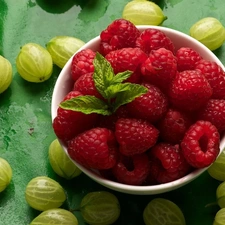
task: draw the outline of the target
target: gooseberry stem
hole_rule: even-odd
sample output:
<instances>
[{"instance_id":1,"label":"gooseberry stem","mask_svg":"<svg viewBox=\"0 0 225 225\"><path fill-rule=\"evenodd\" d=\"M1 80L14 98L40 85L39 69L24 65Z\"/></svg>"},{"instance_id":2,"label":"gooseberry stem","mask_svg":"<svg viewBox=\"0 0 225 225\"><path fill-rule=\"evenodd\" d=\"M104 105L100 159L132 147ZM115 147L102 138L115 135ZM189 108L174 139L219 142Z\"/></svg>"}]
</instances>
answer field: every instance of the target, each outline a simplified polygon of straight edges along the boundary
<instances>
[{"instance_id":1,"label":"gooseberry stem","mask_svg":"<svg viewBox=\"0 0 225 225\"><path fill-rule=\"evenodd\" d=\"M71 212L80 211L80 207L76 207L78 208L70 209L68 210Z\"/></svg>"},{"instance_id":2,"label":"gooseberry stem","mask_svg":"<svg viewBox=\"0 0 225 225\"><path fill-rule=\"evenodd\" d=\"M212 202L207 204L206 203L205 208L211 207L219 204L216 203L218 202Z\"/></svg>"}]
</instances>

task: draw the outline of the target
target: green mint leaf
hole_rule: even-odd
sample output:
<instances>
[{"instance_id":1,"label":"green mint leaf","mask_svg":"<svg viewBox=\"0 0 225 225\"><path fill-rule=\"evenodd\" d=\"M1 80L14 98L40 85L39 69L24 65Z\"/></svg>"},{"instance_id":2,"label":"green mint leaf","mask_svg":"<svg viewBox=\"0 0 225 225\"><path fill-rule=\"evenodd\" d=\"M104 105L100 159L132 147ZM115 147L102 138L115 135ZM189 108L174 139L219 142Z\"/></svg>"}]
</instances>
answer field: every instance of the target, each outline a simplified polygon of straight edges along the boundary
<instances>
[{"instance_id":1,"label":"green mint leaf","mask_svg":"<svg viewBox=\"0 0 225 225\"><path fill-rule=\"evenodd\" d=\"M113 71L113 69L111 65L100 53L96 52L96 55L93 62L95 70L94 68L94 72L93 77L95 84L96 89L100 92L99 93L106 99L108 99L110 98L105 92L105 91L110 85L111 81L115 75Z\"/></svg>"},{"instance_id":2,"label":"green mint leaf","mask_svg":"<svg viewBox=\"0 0 225 225\"><path fill-rule=\"evenodd\" d=\"M115 112L120 106L128 103L133 101L136 98L142 95L143 94L147 93L148 89L145 87L141 85L132 83L128 83L129 85L128 90L122 91L124 92L119 92L116 97L116 99L112 106L113 108L113 112Z\"/></svg>"},{"instance_id":3,"label":"green mint leaf","mask_svg":"<svg viewBox=\"0 0 225 225\"><path fill-rule=\"evenodd\" d=\"M107 103L99 99L94 96L88 95L84 95L86 96L78 96L74 98L69 99L64 101L60 104L60 107L64 109L76 111L81 112L85 114L89 114L94 113L105 115L110 115L111 113L111 112L108 107Z\"/></svg>"},{"instance_id":4,"label":"green mint leaf","mask_svg":"<svg viewBox=\"0 0 225 225\"><path fill-rule=\"evenodd\" d=\"M118 83L111 85L105 90L106 94L112 98L116 97L119 92L122 92L130 90L130 83Z\"/></svg>"},{"instance_id":5,"label":"green mint leaf","mask_svg":"<svg viewBox=\"0 0 225 225\"><path fill-rule=\"evenodd\" d=\"M121 83L131 76L131 75L133 72L128 70L117 74L112 78L111 83L112 84Z\"/></svg>"}]
</instances>

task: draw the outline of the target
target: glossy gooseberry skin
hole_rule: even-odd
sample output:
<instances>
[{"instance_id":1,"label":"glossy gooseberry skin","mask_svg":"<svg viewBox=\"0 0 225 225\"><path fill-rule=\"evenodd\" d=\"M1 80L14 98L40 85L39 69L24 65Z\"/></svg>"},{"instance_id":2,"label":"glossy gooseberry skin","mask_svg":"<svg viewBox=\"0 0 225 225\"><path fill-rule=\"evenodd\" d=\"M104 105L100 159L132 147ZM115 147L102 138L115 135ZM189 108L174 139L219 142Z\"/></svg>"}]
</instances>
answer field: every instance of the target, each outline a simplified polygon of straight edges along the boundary
<instances>
[{"instance_id":1,"label":"glossy gooseberry skin","mask_svg":"<svg viewBox=\"0 0 225 225\"><path fill-rule=\"evenodd\" d=\"M105 191L99 191L95 192L90 192L84 196L81 202L80 207L80 211L85 222L91 225L108 225L112 224L119 218L120 212L120 205L118 200L116 196L113 194L109 192Z\"/></svg>"},{"instance_id":2,"label":"glossy gooseberry skin","mask_svg":"<svg viewBox=\"0 0 225 225\"><path fill-rule=\"evenodd\" d=\"M58 208L54 208L56 209L50 209L45 211L41 213L35 218L34 218L30 224L31 225L70 225L78 225L78 221L75 215L69 211L64 209Z\"/></svg>"},{"instance_id":3,"label":"glossy gooseberry skin","mask_svg":"<svg viewBox=\"0 0 225 225\"><path fill-rule=\"evenodd\" d=\"M224 225L225 219L225 208L220 209L216 214L213 222L213 225Z\"/></svg>"},{"instance_id":4,"label":"glossy gooseberry skin","mask_svg":"<svg viewBox=\"0 0 225 225\"><path fill-rule=\"evenodd\" d=\"M46 47L48 51L51 55L53 60L53 63L57 65L58 67L63 68L68 60L72 57L74 53L78 51L78 50L86 43L81 40L77 38L69 36L57 36L53 38L46 44Z\"/></svg>"},{"instance_id":5,"label":"glossy gooseberry skin","mask_svg":"<svg viewBox=\"0 0 225 225\"><path fill-rule=\"evenodd\" d=\"M221 208L225 208L225 181L221 183L217 188L216 192L217 202L220 207Z\"/></svg>"},{"instance_id":6,"label":"glossy gooseberry skin","mask_svg":"<svg viewBox=\"0 0 225 225\"><path fill-rule=\"evenodd\" d=\"M10 85L12 81L13 76L12 75L12 66L9 60L0 55L0 94L4 92Z\"/></svg>"},{"instance_id":7,"label":"glossy gooseberry skin","mask_svg":"<svg viewBox=\"0 0 225 225\"><path fill-rule=\"evenodd\" d=\"M48 156L49 154L49 161L51 166L55 173L64 178L68 180L70 180L80 175L82 171L74 164L65 152L62 147L58 139L54 139L56 140L53 140L49 147Z\"/></svg>"},{"instance_id":8,"label":"glossy gooseberry skin","mask_svg":"<svg viewBox=\"0 0 225 225\"><path fill-rule=\"evenodd\" d=\"M213 51L217 49L222 46L225 40L225 28L221 22L217 19L213 17L206 17L202 19L201 19L191 26L190 31L190 36L194 38L203 44L211 50Z\"/></svg>"},{"instance_id":9,"label":"glossy gooseberry skin","mask_svg":"<svg viewBox=\"0 0 225 225\"><path fill-rule=\"evenodd\" d=\"M160 25L164 22L163 21L167 19L162 10L158 5L151 1L141 0L135 0L128 2L125 6L122 13L122 18L128 20L134 24L135 25Z\"/></svg>"},{"instance_id":10,"label":"glossy gooseberry skin","mask_svg":"<svg viewBox=\"0 0 225 225\"><path fill-rule=\"evenodd\" d=\"M53 70L53 63L52 58L50 54L45 48L38 44L34 43L28 43L23 46L22 46L18 55L16 59L16 67L19 74L23 79L29 82L39 83L47 80L51 77Z\"/></svg>"},{"instance_id":11,"label":"glossy gooseberry skin","mask_svg":"<svg viewBox=\"0 0 225 225\"><path fill-rule=\"evenodd\" d=\"M163 224L170 225L184 225L186 224L184 216L182 212L178 206L170 200L162 198L156 198L154 199L148 203L143 212L143 217L145 225L165 225Z\"/></svg>"},{"instance_id":12,"label":"glossy gooseberry skin","mask_svg":"<svg viewBox=\"0 0 225 225\"><path fill-rule=\"evenodd\" d=\"M39 176L34 178L27 184L25 192L25 198L28 204L33 208L40 211L44 211L49 209L56 208L60 207L64 202L66 199L66 195L64 190L60 184L54 180L48 177L44 176Z\"/></svg>"},{"instance_id":13,"label":"glossy gooseberry skin","mask_svg":"<svg viewBox=\"0 0 225 225\"><path fill-rule=\"evenodd\" d=\"M0 158L0 192L4 191L6 188L10 183L12 178L12 169L10 165L7 160L6 160L2 158Z\"/></svg>"},{"instance_id":14,"label":"glossy gooseberry skin","mask_svg":"<svg viewBox=\"0 0 225 225\"><path fill-rule=\"evenodd\" d=\"M217 158L214 162L208 169L209 170L207 170L210 176L217 180L221 181L225 181L225 151L222 151L222 152Z\"/></svg>"}]
</instances>

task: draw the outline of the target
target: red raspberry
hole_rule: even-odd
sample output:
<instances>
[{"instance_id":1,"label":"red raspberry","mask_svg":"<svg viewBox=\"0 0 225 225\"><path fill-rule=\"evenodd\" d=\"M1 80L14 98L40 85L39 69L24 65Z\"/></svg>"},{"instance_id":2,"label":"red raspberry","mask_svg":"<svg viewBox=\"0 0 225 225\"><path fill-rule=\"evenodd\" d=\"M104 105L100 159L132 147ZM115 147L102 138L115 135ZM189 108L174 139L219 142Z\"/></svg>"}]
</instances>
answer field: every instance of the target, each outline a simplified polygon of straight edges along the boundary
<instances>
[{"instance_id":1,"label":"red raspberry","mask_svg":"<svg viewBox=\"0 0 225 225\"><path fill-rule=\"evenodd\" d=\"M198 61L202 59L202 58L199 53L192 49L193 48L186 47L182 47L178 49L176 53L177 61L177 67L179 72L186 70L191 70L195 69L195 66Z\"/></svg>"},{"instance_id":2,"label":"red raspberry","mask_svg":"<svg viewBox=\"0 0 225 225\"><path fill-rule=\"evenodd\" d=\"M156 50L152 50L150 54L148 59L142 64L141 68L142 76L143 80L148 81L153 84L154 84L162 89L160 90L168 89L169 86L172 80L175 76L177 71L177 63L176 58L171 51L168 50L164 48L160 48Z\"/></svg>"},{"instance_id":3,"label":"red raspberry","mask_svg":"<svg viewBox=\"0 0 225 225\"><path fill-rule=\"evenodd\" d=\"M57 115L53 121L53 128L55 133L57 137L63 141L65 143L73 138L80 133L94 126L95 122L97 118L97 114L83 114L83 113L70 110L66 110L59 107L57 111ZM69 92L63 101L69 99L82 95L80 92L74 91Z\"/></svg>"},{"instance_id":4,"label":"red raspberry","mask_svg":"<svg viewBox=\"0 0 225 225\"><path fill-rule=\"evenodd\" d=\"M192 121L190 117L181 111L173 109L169 109L166 114L159 122L157 125L157 127L160 133L160 139L161 137L162 141L167 142L172 144L176 144L180 143L183 138L185 134L185 133L192 123Z\"/></svg>"},{"instance_id":5,"label":"red raspberry","mask_svg":"<svg viewBox=\"0 0 225 225\"><path fill-rule=\"evenodd\" d=\"M137 38L140 34L140 32L133 23L124 19L117 19L112 22L106 29L101 32L100 37L101 41L100 42L100 53L105 56L105 55L114 50L115 50L128 47L135 47L135 42Z\"/></svg>"},{"instance_id":6,"label":"red raspberry","mask_svg":"<svg viewBox=\"0 0 225 225\"><path fill-rule=\"evenodd\" d=\"M103 98L99 92L97 90L95 86L95 84L93 78L93 73L87 73L82 75L75 81L73 89L74 91L78 91L82 93L84 95L91 95L101 99Z\"/></svg>"},{"instance_id":7,"label":"red raspberry","mask_svg":"<svg viewBox=\"0 0 225 225\"><path fill-rule=\"evenodd\" d=\"M174 52L174 47L173 43L167 35L163 32L157 29L151 28L144 30L137 39L136 42L136 47L138 47L142 49L146 54L149 54L152 50L156 50L160 48L164 48L169 50L172 52Z\"/></svg>"},{"instance_id":8,"label":"red raspberry","mask_svg":"<svg viewBox=\"0 0 225 225\"><path fill-rule=\"evenodd\" d=\"M181 143L181 148L185 158L190 165L196 168L203 168L208 166L214 162L219 153L220 137L219 132L218 134L217 128L208 121L199 120L189 128L184 137Z\"/></svg>"},{"instance_id":9,"label":"red raspberry","mask_svg":"<svg viewBox=\"0 0 225 225\"><path fill-rule=\"evenodd\" d=\"M196 110L200 108L205 105L210 98L212 94L212 89L204 76L200 71L196 70L187 70L181 72L177 74L171 85L169 94L170 100L175 107L185 110L190 111Z\"/></svg>"},{"instance_id":10,"label":"red raspberry","mask_svg":"<svg viewBox=\"0 0 225 225\"><path fill-rule=\"evenodd\" d=\"M96 127L86 131L80 134L68 143L68 153L73 160L84 166L88 168L99 169L108 169L113 167L116 163L118 155L117 145L116 139L112 131L105 128L100 128Z\"/></svg>"},{"instance_id":11,"label":"red raspberry","mask_svg":"<svg viewBox=\"0 0 225 225\"><path fill-rule=\"evenodd\" d=\"M210 85L213 90L212 98L223 99L225 98L225 74L222 68L215 62L210 61L206 60L201 60L199 61L198 61L195 68L198 70L200 70L204 75L208 81Z\"/></svg>"},{"instance_id":12,"label":"red raspberry","mask_svg":"<svg viewBox=\"0 0 225 225\"><path fill-rule=\"evenodd\" d=\"M223 99L210 99L207 103L205 107L199 111L198 115L198 119L201 120L205 120L211 122L218 130L221 134L225 129L225 100Z\"/></svg>"},{"instance_id":13,"label":"red raspberry","mask_svg":"<svg viewBox=\"0 0 225 225\"><path fill-rule=\"evenodd\" d=\"M144 182L147 177L149 173L149 160L147 154L144 153L136 155L130 157L121 155L119 160L116 164L112 169L112 171L116 179L121 183L132 185L140 185Z\"/></svg>"},{"instance_id":14,"label":"red raspberry","mask_svg":"<svg viewBox=\"0 0 225 225\"><path fill-rule=\"evenodd\" d=\"M137 48L123 48L118 50L112 51L105 56L105 57L110 63L113 68L115 74L128 70L132 71L133 72L131 76L125 81L129 82L138 83L138 82L140 79L141 72L140 69L141 64L147 59L147 56L141 49Z\"/></svg>"},{"instance_id":15,"label":"red raspberry","mask_svg":"<svg viewBox=\"0 0 225 225\"><path fill-rule=\"evenodd\" d=\"M150 162L150 171L149 175L148 180L154 181L158 183L165 183L173 181L183 177L184 176L189 172L191 168L190 166L185 159L183 155L179 146L180 145L173 145L166 143L161 142L161 143L156 144L149 152Z\"/></svg>"},{"instance_id":16,"label":"red raspberry","mask_svg":"<svg viewBox=\"0 0 225 225\"><path fill-rule=\"evenodd\" d=\"M90 49L84 49L75 54L72 60L71 69L71 75L74 81L75 81L81 76L84 74L88 73L92 73L94 72L94 68L93 61L95 57L96 53Z\"/></svg>"},{"instance_id":17,"label":"red raspberry","mask_svg":"<svg viewBox=\"0 0 225 225\"><path fill-rule=\"evenodd\" d=\"M129 118L120 118L116 123L115 136L120 145L119 149L122 154L128 156L138 154L145 152L156 143L159 133L157 129L152 125L146 121L144 120Z\"/></svg>"},{"instance_id":18,"label":"red raspberry","mask_svg":"<svg viewBox=\"0 0 225 225\"><path fill-rule=\"evenodd\" d=\"M147 88L148 88L148 92L144 94L139 97L135 98L132 102L127 104L127 108L131 116L149 121L149 122L154 124L155 123L160 119L163 117L167 110L168 106L168 102L167 98L158 87L155 86L147 83L143 83L141 84Z\"/></svg>"}]
</instances>

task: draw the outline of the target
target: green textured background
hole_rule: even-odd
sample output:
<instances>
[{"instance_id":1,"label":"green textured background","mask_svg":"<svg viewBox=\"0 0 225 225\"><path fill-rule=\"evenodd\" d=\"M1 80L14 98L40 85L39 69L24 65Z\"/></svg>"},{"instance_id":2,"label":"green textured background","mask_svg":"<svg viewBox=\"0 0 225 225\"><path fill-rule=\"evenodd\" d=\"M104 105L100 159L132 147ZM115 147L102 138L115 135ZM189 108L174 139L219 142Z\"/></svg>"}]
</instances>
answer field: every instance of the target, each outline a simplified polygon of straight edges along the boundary
<instances>
[{"instance_id":1,"label":"green textured background","mask_svg":"<svg viewBox=\"0 0 225 225\"><path fill-rule=\"evenodd\" d=\"M66 190L68 198L63 208L76 208L85 194L91 191L108 190L93 181L84 174L70 181L66 181L55 174L48 163L48 147L55 138L51 123L50 107L53 88L60 70L55 66L53 76L47 81L39 84L34 84L24 81L17 73L14 63L21 46L29 42L34 42L44 46L52 38L57 35L63 35L74 36L81 39L85 42L99 34L112 20L121 17L123 8L129 0L17 0L0 0L0 54L7 58L13 65L13 82L6 92L0 95L0 157L4 158L11 164L13 171L12 181L6 190L0 194L0 225L27 225L39 212L29 207L25 202L24 194L27 183L36 176L45 175L57 180ZM172 200L182 209L188 225L211 225L216 212L219 208L217 206L205 207L208 203L214 202L216 190L219 182L212 179L206 172L190 184L170 193L152 196L135 196L114 192L121 203L121 216L115 224L120 225L143 225L142 212L147 203L155 197L162 197ZM163 25L187 33L192 24L203 17L210 16L217 17L225 26L224 0L166 0L164 1L157 1L168 18ZM225 45L214 53L225 63ZM75 212L80 225L85 225L79 212Z\"/></svg>"}]
</instances>

